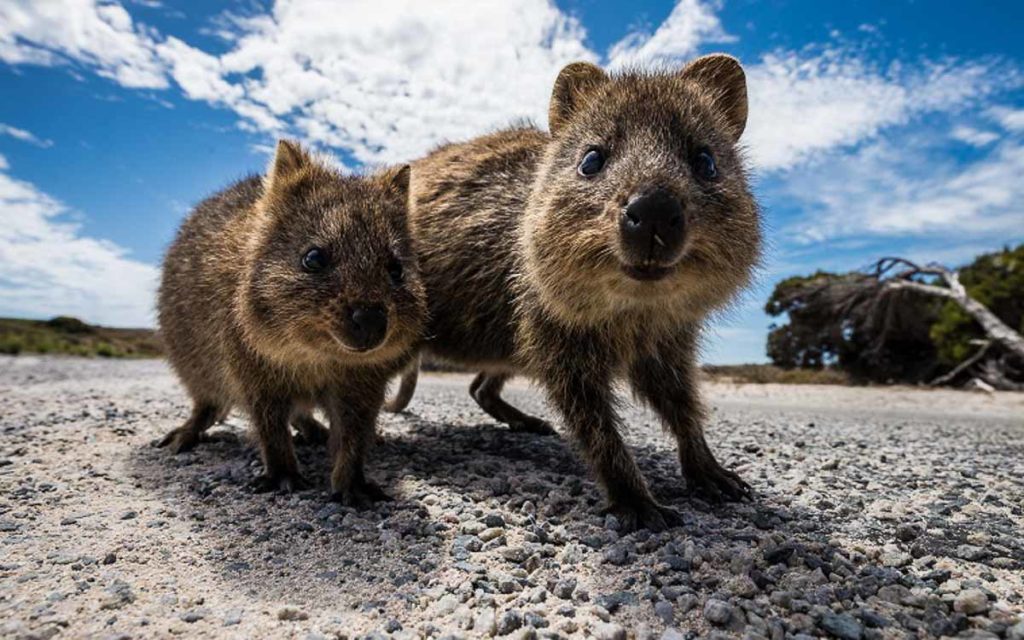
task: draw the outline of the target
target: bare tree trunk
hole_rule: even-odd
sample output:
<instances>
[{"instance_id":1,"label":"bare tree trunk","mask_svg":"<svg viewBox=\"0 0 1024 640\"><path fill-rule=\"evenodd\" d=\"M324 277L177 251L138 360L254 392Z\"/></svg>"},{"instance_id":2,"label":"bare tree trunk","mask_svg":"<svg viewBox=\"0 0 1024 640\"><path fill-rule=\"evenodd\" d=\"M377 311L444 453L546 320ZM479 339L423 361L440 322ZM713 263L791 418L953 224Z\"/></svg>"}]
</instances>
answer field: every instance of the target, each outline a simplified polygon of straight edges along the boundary
<instances>
[{"instance_id":1,"label":"bare tree trunk","mask_svg":"<svg viewBox=\"0 0 1024 640\"><path fill-rule=\"evenodd\" d=\"M1001 344L1020 358L1024 360L1024 337L1006 324L981 303L969 296L960 281L957 273L941 267L933 266L922 269L913 264L901 261L912 266L911 270L884 281L884 287L889 290L908 289L935 296L947 298L956 302L979 323L987 335L993 340ZM911 275L924 274L940 276L948 284L948 288L922 283L908 279Z\"/></svg>"}]
</instances>

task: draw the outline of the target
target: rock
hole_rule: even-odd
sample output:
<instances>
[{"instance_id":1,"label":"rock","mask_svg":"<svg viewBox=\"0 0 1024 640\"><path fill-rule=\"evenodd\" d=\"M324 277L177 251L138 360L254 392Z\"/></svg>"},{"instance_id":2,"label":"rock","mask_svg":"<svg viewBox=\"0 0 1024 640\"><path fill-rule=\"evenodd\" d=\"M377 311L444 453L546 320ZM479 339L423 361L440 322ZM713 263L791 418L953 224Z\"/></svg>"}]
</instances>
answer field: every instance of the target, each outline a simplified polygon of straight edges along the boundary
<instances>
[{"instance_id":1,"label":"rock","mask_svg":"<svg viewBox=\"0 0 1024 640\"><path fill-rule=\"evenodd\" d=\"M967 589L956 596L953 605L955 611L967 615L974 615L988 611L989 605L987 595L982 591L978 589Z\"/></svg>"},{"instance_id":2,"label":"rock","mask_svg":"<svg viewBox=\"0 0 1024 640\"><path fill-rule=\"evenodd\" d=\"M403 629L401 623L397 620L392 618L387 621L384 626L384 631L388 633L394 633Z\"/></svg>"},{"instance_id":3,"label":"rock","mask_svg":"<svg viewBox=\"0 0 1024 640\"><path fill-rule=\"evenodd\" d=\"M497 527L493 527L491 528L485 529L478 534L477 537L484 542L488 542L497 538L504 534L504 529Z\"/></svg>"},{"instance_id":4,"label":"rock","mask_svg":"<svg viewBox=\"0 0 1024 640\"><path fill-rule=\"evenodd\" d=\"M861 640L864 632L861 623L851 616L847 614L842 614L826 613L820 620L819 625L821 628L834 637L844 640Z\"/></svg>"},{"instance_id":5,"label":"rock","mask_svg":"<svg viewBox=\"0 0 1024 640\"><path fill-rule=\"evenodd\" d=\"M667 625L671 625L674 620L674 606L669 601L657 601L654 605L655 614Z\"/></svg>"},{"instance_id":6,"label":"rock","mask_svg":"<svg viewBox=\"0 0 1024 640\"><path fill-rule=\"evenodd\" d=\"M577 582L575 578L566 578L557 582L552 591L557 597L564 599L570 599L577 586Z\"/></svg>"},{"instance_id":7,"label":"rock","mask_svg":"<svg viewBox=\"0 0 1024 640\"><path fill-rule=\"evenodd\" d=\"M505 528L505 522L503 518L500 514L489 514L484 518L483 523L486 527L493 528Z\"/></svg>"},{"instance_id":8,"label":"rock","mask_svg":"<svg viewBox=\"0 0 1024 640\"><path fill-rule=\"evenodd\" d=\"M605 562L617 566L625 565L629 561L630 551L626 545L613 545L604 551L603 557Z\"/></svg>"},{"instance_id":9,"label":"rock","mask_svg":"<svg viewBox=\"0 0 1024 640\"><path fill-rule=\"evenodd\" d=\"M182 621L191 624L203 619L205 616L205 611L196 609L180 613L179 617Z\"/></svg>"},{"instance_id":10,"label":"rock","mask_svg":"<svg viewBox=\"0 0 1024 640\"><path fill-rule=\"evenodd\" d=\"M612 623L602 622L596 624L593 629L593 635L596 640L626 640L627 636L625 629L619 625Z\"/></svg>"},{"instance_id":11,"label":"rock","mask_svg":"<svg viewBox=\"0 0 1024 640\"><path fill-rule=\"evenodd\" d=\"M243 615L241 610L231 610L225 614L223 622L223 626L235 626L241 623Z\"/></svg>"},{"instance_id":12,"label":"rock","mask_svg":"<svg viewBox=\"0 0 1024 640\"><path fill-rule=\"evenodd\" d=\"M533 628L545 628L549 626L549 623L546 618L539 614L534 612L527 612L524 617L524 620L527 625Z\"/></svg>"},{"instance_id":13,"label":"rock","mask_svg":"<svg viewBox=\"0 0 1024 640\"><path fill-rule=\"evenodd\" d=\"M283 621L300 621L309 619L309 614L302 610L290 606L286 606L278 610L277 615L277 619Z\"/></svg>"},{"instance_id":14,"label":"rock","mask_svg":"<svg viewBox=\"0 0 1024 640\"><path fill-rule=\"evenodd\" d=\"M496 634L497 630L497 625L496 621L495 610L489 607L485 607L478 612L473 622L473 630L478 634L486 636L492 636Z\"/></svg>"},{"instance_id":15,"label":"rock","mask_svg":"<svg viewBox=\"0 0 1024 640\"><path fill-rule=\"evenodd\" d=\"M614 613L622 606L634 606L638 604L638 597L634 592L621 591L610 594L600 596L595 599L595 603L606 609L609 613Z\"/></svg>"},{"instance_id":16,"label":"rock","mask_svg":"<svg viewBox=\"0 0 1024 640\"><path fill-rule=\"evenodd\" d=\"M989 554L984 548L977 546L968 544L958 545L955 551L955 556L970 561L980 561L985 559Z\"/></svg>"},{"instance_id":17,"label":"rock","mask_svg":"<svg viewBox=\"0 0 1024 640\"><path fill-rule=\"evenodd\" d=\"M460 603L458 598L453 594L446 594L438 600L435 609L436 615L440 617L447 616L454 612Z\"/></svg>"},{"instance_id":18,"label":"rock","mask_svg":"<svg viewBox=\"0 0 1024 640\"><path fill-rule=\"evenodd\" d=\"M100 601L100 608L104 610L112 610L120 608L135 601L135 597L130 586L122 580L115 580L106 590L107 594Z\"/></svg>"},{"instance_id":19,"label":"rock","mask_svg":"<svg viewBox=\"0 0 1024 640\"><path fill-rule=\"evenodd\" d=\"M111 552L106 554L102 560L102 564L107 565L112 564L116 562L117 558L116 554Z\"/></svg>"},{"instance_id":20,"label":"rock","mask_svg":"<svg viewBox=\"0 0 1024 640\"><path fill-rule=\"evenodd\" d=\"M895 533L897 539L903 542L911 542L921 534L921 528L913 524L904 523L897 526Z\"/></svg>"},{"instance_id":21,"label":"rock","mask_svg":"<svg viewBox=\"0 0 1024 640\"><path fill-rule=\"evenodd\" d=\"M686 636L676 628L669 627L665 629L661 636L661 640L686 640Z\"/></svg>"},{"instance_id":22,"label":"rock","mask_svg":"<svg viewBox=\"0 0 1024 640\"><path fill-rule=\"evenodd\" d=\"M1024 621L1022 621L1008 628L1006 632L1006 640L1024 640Z\"/></svg>"},{"instance_id":23,"label":"rock","mask_svg":"<svg viewBox=\"0 0 1024 640\"><path fill-rule=\"evenodd\" d=\"M509 610L501 615L497 622L496 629L497 635L507 635L520 628L523 623L523 619L521 613L515 610Z\"/></svg>"},{"instance_id":24,"label":"rock","mask_svg":"<svg viewBox=\"0 0 1024 640\"><path fill-rule=\"evenodd\" d=\"M733 606L726 602L718 599L711 598L707 600L704 606L703 613L704 618L714 625L725 626L729 621L733 612Z\"/></svg>"}]
</instances>

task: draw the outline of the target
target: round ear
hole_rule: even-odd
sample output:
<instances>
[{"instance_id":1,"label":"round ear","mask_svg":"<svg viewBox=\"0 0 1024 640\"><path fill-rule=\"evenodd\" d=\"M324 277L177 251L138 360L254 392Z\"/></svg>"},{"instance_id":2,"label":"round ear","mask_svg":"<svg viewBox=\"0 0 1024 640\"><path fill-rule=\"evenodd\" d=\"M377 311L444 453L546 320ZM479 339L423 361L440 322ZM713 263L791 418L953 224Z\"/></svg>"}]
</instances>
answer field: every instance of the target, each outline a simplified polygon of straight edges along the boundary
<instances>
[{"instance_id":1,"label":"round ear","mask_svg":"<svg viewBox=\"0 0 1024 640\"><path fill-rule=\"evenodd\" d=\"M385 170L383 174L384 183L387 187L399 193L403 198L407 198L409 193L411 173L411 167L408 163Z\"/></svg>"},{"instance_id":2,"label":"round ear","mask_svg":"<svg viewBox=\"0 0 1024 640\"><path fill-rule=\"evenodd\" d=\"M745 129L748 113L748 101L745 74L738 60L730 55L718 53L700 57L687 64L679 73L681 77L691 80L698 84L711 99L716 109L724 115L734 142L739 139Z\"/></svg>"},{"instance_id":3,"label":"round ear","mask_svg":"<svg viewBox=\"0 0 1024 640\"><path fill-rule=\"evenodd\" d=\"M271 191L301 172L305 168L313 164L313 159L297 142L281 139L277 144L274 157L267 172L267 191Z\"/></svg>"},{"instance_id":4,"label":"round ear","mask_svg":"<svg viewBox=\"0 0 1024 640\"><path fill-rule=\"evenodd\" d=\"M576 62L568 65L561 70L555 82L549 106L549 129L553 135L576 113L587 94L608 81L608 76L601 68L593 64L585 62Z\"/></svg>"}]
</instances>

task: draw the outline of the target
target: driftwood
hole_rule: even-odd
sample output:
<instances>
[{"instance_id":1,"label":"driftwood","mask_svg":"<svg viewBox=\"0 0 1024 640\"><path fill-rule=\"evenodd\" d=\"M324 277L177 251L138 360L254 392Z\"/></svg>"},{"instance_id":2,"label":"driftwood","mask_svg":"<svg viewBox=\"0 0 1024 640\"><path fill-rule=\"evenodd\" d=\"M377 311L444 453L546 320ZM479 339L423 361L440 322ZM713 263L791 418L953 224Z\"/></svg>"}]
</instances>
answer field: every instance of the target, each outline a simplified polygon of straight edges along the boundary
<instances>
[{"instance_id":1,"label":"driftwood","mask_svg":"<svg viewBox=\"0 0 1024 640\"><path fill-rule=\"evenodd\" d=\"M1010 364L1006 357L992 358L993 346L998 345L1014 356L1018 360L1024 362L1024 337L1001 320L985 306L970 296L960 281L958 272L936 264L920 266L909 260L897 257L887 257L878 261L869 275L869 281L873 281L877 292L872 303L876 305L886 294L897 291L911 291L954 301L976 321L988 338L976 352L948 373L935 380L930 384L950 384L960 375L973 367L979 368L975 380L993 388L1004 389L1022 389L1024 386L1007 378L1006 371ZM919 278L932 278L942 282L945 286L929 282L922 282Z\"/></svg>"}]
</instances>

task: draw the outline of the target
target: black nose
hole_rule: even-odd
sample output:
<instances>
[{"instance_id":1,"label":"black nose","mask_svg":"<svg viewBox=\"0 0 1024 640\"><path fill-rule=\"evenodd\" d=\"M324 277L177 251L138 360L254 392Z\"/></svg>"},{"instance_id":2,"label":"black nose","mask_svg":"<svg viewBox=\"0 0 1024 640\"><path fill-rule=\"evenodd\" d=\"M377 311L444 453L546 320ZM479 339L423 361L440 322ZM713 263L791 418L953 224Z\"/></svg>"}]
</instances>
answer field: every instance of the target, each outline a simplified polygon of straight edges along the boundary
<instances>
[{"instance_id":1,"label":"black nose","mask_svg":"<svg viewBox=\"0 0 1024 640\"><path fill-rule=\"evenodd\" d=\"M350 309L346 322L346 331L352 347L361 350L368 350L379 345L384 338L387 331L388 318L386 310L382 307L377 305L354 305Z\"/></svg>"},{"instance_id":2,"label":"black nose","mask_svg":"<svg viewBox=\"0 0 1024 640\"><path fill-rule=\"evenodd\" d=\"M631 196L621 216L620 229L623 246L630 260L638 263L651 261L663 264L671 263L679 256L685 239L686 227L683 207L681 201L666 189L658 188Z\"/></svg>"}]
</instances>

